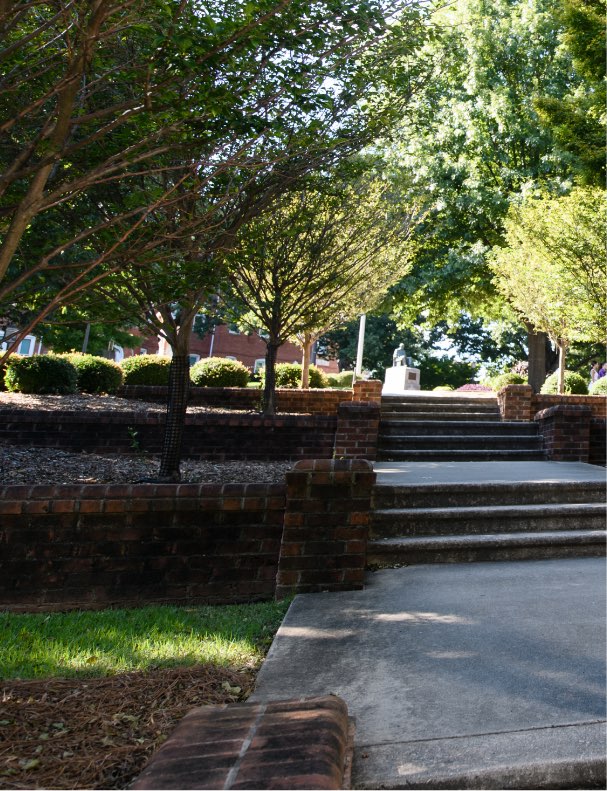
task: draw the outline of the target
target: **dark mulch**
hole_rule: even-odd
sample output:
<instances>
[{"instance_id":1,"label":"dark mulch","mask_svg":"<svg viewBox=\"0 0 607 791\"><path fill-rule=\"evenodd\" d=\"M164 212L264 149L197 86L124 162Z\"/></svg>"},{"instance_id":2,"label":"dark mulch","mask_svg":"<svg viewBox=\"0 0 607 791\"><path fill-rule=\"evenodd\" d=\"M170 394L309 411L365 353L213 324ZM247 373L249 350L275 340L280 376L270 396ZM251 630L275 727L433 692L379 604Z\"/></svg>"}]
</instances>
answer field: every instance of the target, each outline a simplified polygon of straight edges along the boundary
<instances>
[{"instance_id":1,"label":"dark mulch","mask_svg":"<svg viewBox=\"0 0 607 791\"><path fill-rule=\"evenodd\" d=\"M246 699L252 690L255 674L250 668L238 671L207 665L137 672L98 679L60 679L0 682L0 789L125 789L141 771L150 756L174 729L177 723L191 708L207 704L228 703Z\"/></svg>"}]
</instances>

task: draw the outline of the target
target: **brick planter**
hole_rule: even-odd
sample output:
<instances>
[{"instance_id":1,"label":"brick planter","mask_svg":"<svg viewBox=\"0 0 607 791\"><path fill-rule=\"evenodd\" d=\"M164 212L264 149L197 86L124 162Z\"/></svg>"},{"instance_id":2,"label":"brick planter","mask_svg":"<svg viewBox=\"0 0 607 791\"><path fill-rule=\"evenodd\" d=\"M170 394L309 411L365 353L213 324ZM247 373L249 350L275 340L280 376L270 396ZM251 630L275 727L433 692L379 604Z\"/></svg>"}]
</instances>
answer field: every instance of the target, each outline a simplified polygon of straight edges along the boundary
<instances>
[{"instance_id":1,"label":"brick planter","mask_svg":"<svg viewBox=\"0 0 607 791\"><path fill-rule=\"evenodd\" d=\"M380 421L380 404L372 402L353 402L340 404L338 410L338 418L335 439L334 456L339 459L344 458L361 458L371 460L375 460L377 456L379 425Z\"/></svg>"},{"instance_id":2,"label":"brick planter","mask_svg":"<svg viewBox=\"0 0 607 791\"><path fill-rule=\"evenodd\" d=\"M362 589L364 581L367 541L372 489L376 477L369 462L361 459L348 460L314 460L298 462L287 475L287 499L275 597L282 598L293 593Z\"/></svg>"}]
</instances>

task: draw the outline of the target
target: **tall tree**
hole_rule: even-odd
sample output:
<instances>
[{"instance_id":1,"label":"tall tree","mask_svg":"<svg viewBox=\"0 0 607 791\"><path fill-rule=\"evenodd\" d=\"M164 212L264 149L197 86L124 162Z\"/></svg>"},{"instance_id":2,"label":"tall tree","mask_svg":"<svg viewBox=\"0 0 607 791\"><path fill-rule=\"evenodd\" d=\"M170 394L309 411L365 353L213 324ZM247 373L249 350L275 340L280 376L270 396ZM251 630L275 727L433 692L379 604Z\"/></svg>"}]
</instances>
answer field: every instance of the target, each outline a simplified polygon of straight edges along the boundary
<instances>
[{"instance_id":1,"label":"tall tree","mask_svg":"<svg viewBox=\"0 0 607 791\"><path fill-rule=\"evenodd\" d=\"M495 248L491 257L491 265L495 272L498 286L524 319L548 334L559 349L559 363L558 392L563 393L566 351L572 340L604 341L607 324L607 311L604 299L607 288L607 278L604 266L604 254L607 238L603 217L605 193L601 190L576 188L568 196L541 199L530 197L518 206L512 206L506 221L506 246Z\"/></svg>"}]
</instances>

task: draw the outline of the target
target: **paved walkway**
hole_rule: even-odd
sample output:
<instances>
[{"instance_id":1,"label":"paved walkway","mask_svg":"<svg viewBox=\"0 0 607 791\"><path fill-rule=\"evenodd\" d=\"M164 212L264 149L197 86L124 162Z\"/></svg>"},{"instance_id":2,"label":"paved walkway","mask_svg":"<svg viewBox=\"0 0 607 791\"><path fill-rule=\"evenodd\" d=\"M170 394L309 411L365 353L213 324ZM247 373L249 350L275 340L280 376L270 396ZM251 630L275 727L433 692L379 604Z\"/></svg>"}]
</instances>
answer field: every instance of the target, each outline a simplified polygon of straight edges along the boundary
<instances>
[{"instance_id":1,"label":"paved walkway","mask_svg":"<svg viewBox=\"0 0 607 791\"><path fill-rule=\"evenodd\" d=\"M597 558L571 558L554 560L410 566L371 573L364 591L296 596L263 666L252 701L333 694L343 697L356 721L353 787L364 788L605 788L605 560ZM379 478L407 476L422 484L427 476L444 480L543 480L557 474L565 479L582 480L606 472L586 464L516 463L423 463L394 465L378 463Z\"/></svg>"}]
</instances>

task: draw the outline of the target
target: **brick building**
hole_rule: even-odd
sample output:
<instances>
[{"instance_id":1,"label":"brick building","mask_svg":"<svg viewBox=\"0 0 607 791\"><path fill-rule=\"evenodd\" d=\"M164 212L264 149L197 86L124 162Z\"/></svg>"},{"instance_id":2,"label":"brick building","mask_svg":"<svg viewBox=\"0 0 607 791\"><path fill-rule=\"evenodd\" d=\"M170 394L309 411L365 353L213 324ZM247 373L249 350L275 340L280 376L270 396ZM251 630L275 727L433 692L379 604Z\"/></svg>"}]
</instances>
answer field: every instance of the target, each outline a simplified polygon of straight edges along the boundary
<instances>
[{"instance_id":1,"label":"brick building","mask_svg":"<svg viewBox=\"0 0 607 791\"><path fill-rule=\"evenodd\" d=\"M246 333L239 331L235 325L220 325L202 339L193 331L190 342L190 356L192 364L206 357L220 357L238 360L255 372L264 364L266 347L262 339L255 333ZM151 337L143 339L141 346L124 351L125 357L140 354L159 354L163 356L170 356L170 346L162 339ZM278 349L277 363L301 363L301 351L294 343L285 343ZM337 361L317 358L315 363L324 373L333 374L340 372Z\"/></svg>"}]
</instances>

